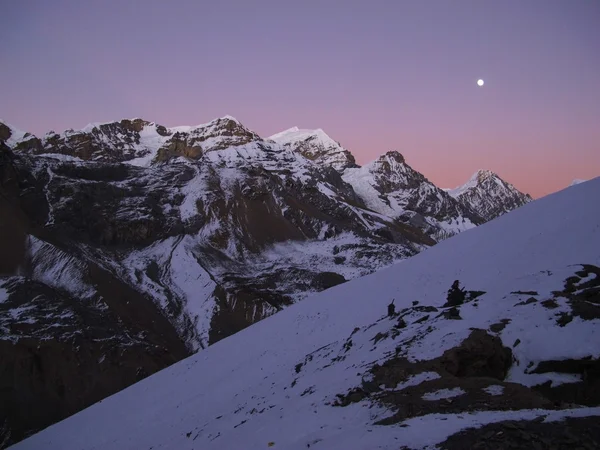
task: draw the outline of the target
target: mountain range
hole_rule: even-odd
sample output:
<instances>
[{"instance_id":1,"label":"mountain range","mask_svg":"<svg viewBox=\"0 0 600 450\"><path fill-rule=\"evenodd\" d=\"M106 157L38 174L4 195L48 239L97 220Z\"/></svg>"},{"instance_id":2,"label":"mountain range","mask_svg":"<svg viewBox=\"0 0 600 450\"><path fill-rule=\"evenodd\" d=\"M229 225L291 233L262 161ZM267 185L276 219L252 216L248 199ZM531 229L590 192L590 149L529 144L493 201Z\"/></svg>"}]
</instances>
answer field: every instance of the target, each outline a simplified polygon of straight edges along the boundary
<instances>
[{"instance_id":1,"label":"mountain range","mask_svg":"<svg viewBox=\"0 0 600 450\"><path fill-rule=\"evenodd\" d=\"M140 119L126 119L37 137L0 122L0 244L3 256L0 262L0 352L2 356L0 420L14 442L245 328L313 294L409 258L462 231L471 229L532 201L492 172L480 171L463 187L449 191L439 188L409 166L401 154L393 151L360 168L352 154L322 131L293 128L264 139L229 115L203 125L170 128Z\"/></svg>"},{"instance_id":2,"label":"mountain range","mask_svg":"<svg viewBox=\"0 0 600 450\"><path fill-rule=\"evenodd\" d=\"M398 264L321 292L149 377L16 445L14 450L169 449L385 449L461 449L564 448L592 449L600 447L600 209L589 206L600 196L600 177L535 201L476 228L446 240ZM389 312L390 302L397 308Z\"/></svg>"}]
</instances>

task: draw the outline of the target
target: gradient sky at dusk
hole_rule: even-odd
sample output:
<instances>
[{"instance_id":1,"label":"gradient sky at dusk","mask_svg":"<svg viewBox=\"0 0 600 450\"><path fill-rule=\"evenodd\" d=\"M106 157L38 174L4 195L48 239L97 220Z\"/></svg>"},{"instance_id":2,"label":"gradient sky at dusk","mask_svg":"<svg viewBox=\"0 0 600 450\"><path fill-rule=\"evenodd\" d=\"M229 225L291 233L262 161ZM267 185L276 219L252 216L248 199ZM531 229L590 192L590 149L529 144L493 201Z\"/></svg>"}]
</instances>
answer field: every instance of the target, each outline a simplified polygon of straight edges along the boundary
<instances>
[{"instance_id":1,"label":"gradient sky at dusk","mask_svg":"<svg viewBox=\"0 0 600 450\"><path fill-rule=\"evenodd\" d=\"M36 134L84 127L88 123L138 116L167 126L200 124L229 113L264 137L290 127L321 128L355 154L359 163L364 163L391 149L404 153L407 162L441 187L454 187L465 182L477 168L491 169L535 198L565 187L575 178L588 179L600 175L600 0L505 0L285 1L175 1L21 0L4 3L0 15L0 119ZM483 89L476 86L478 77L486 80Z\"/></svg>"}]
</instances>

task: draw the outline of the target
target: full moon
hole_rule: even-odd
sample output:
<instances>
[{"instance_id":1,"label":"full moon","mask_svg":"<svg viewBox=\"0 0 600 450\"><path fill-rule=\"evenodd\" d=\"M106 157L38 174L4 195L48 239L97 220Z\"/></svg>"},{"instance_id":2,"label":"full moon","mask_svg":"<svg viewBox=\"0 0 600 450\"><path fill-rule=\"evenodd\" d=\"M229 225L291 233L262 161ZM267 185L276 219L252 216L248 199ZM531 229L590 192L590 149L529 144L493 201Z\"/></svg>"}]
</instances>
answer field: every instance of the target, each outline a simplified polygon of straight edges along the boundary
<instances>
[{"instance_id":1,"label":"full moon","mask_svg":"<svg viewBox=\"0 0 600 450\"><path fill-rule=\"evenodd\" d=\"M482 86L484 85L484 80L482 79L478 79L477 84L477 85L481 87Z\"/></svg>"}]
</instances>

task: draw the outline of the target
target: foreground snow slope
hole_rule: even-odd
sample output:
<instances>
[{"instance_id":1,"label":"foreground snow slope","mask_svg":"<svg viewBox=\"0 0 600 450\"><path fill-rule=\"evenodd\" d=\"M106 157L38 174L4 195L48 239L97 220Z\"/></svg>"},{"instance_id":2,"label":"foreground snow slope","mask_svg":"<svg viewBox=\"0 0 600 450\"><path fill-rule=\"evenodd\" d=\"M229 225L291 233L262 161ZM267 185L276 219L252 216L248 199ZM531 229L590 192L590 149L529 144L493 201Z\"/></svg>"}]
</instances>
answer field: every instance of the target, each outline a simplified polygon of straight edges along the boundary
<instances>
[{"instance_id":1,"label":"foreground snow slope","mask_svg":"<svg viewBox=\"0 0 600 450\"><path fill-rule=\"evenodd\" d=\"M600 209L589 206L600 196L600 177L541 199L475 229L456 236L387 269L324 291L244 330L15 445L14 449L261 449L266 448L307 449L423 448L440 442L461 429L509 419L532 419L545 414L547 422L567 417L600 415L600 408L584 407L556 411L522 408L517 411L486 411L463 414L427 414L405 420L401 425L372 425L391 413L380 404L362 400L345 407L332 406L337 396L358 385L374 361L383 361L395 348L412 361L434 359L467 337L471 327L484 329L502 318L511 321L499 335L504 345L512 346L517 335L522 343L512 349L515 361L506 380L536 385L536 378L525 370L544 360L600 356L600 321L575 317L565 326L555 325L552 311L535 302L515 307L515 291L534 291L541 301L563 287L564 279L581 264L600 265ZM390 320L382 317L390 300L395 297L397 309L410 306L414 300L439 308L446 301L446 291L456 278L468 288L487 292L475 302L463 305L460 311L463 320L427 319L417 320L414 308L397 340L372 338L390 332ZM409 379L402 388L414 384L436 383L436 374ZM448 402L442 391L426 395L431 401ZM558 298L556 310L567 311L567 304ZM555 384L562 382L559 375L547 375ZM451 400L460 399L461 391L453 389ZM497 393L500 388L487 387L487 392ZM503 381L489 385L512 386Z\"/></svg>"}]
</instances>

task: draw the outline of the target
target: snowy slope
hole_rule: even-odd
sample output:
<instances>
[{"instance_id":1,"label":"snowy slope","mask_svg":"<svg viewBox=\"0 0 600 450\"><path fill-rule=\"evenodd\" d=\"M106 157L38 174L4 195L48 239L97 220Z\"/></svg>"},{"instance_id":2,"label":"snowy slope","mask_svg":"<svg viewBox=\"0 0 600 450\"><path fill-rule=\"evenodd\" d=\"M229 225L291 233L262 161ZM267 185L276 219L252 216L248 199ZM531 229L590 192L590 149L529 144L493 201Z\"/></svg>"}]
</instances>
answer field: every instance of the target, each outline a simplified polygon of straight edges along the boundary
<instances>
[{"instance_id":1,"label":"snowy slope","mask_svg":"<svg viewBox=\"0 0 600 450\"><path fill-rule=\"evenodd\" d=\"M516 189L513 185L501 179L498 175L491 171L487 170L478 170L465 184L456 188L447 191L451 196L455 198L463 204L470 207L478 214L487 221L491 220L501 215L511 211L533 200L528 194L525 194Z\"/></svg>"},{"instance_id":2,"label":"snowy slope","mask_svg":"<svg viewBox=\"0 0 600 450\"><path fill-rule=\"evenodd\" d=\"M351 185L368 207L380 213L423 228L425 232L440 240L473 227L483 222L481 218L474 214L469 207L458 202L444 191L436 186L407 164L404 158L400 153L393 151L383 155L376 160L360 168L347 168L343 174L343 179Z\"/></svg>"},{"instance_id":3,"label":"snowy slope","mask_svg":"<svg viewBox=\"0 0 600 450\"><path fill-rule=\"evenodd\" d=\"M337 142L330 137L321 129L311 130L294 127L271 136L268 139L300 153L309 159L319 164L332 167L336 170L340 172L349 167L356 167L354 156Z\"/></svg>"},{"instance_id":4,"label":"snowy slope","mask_svg":"<svg viewBox=\"0 0 600 450\"><path fill-rule=\"evenodd\" d=\"M553 385L588 384L573 373L558 373L556 360L600 358L600 321L594 291L600 271L600 210L588 206L600 193L600 177L531 203L510 214L449 239L397 265L320 293L132 386L12 447L16 449L193 449L278 448L289 449L370 449L425 448L439 443L464 428L511 419L521 422L541 417L539 422L561 427L563 417L600 416L600 407L578 406L576 397L560 406L547 399L555 391L527 389L548 379ZM449 352L472 334L472 327L488 331L491 342L500 339L505 350L480 357L498 357L512 348L507 377L490 374L485 377L451 372L443 363ZM486 293L456 309L462 320L446 319L443 306L447 289L456 278L468 288ZM405 326L394 326L397 321L382 317L393 297ZM370 375L377 381L383 370L393 380L367 389ZM407 411L392 401L408 394L413 407ZM390 364L404 364L406 371L389 371ZM353 396L343 396L362 384L364 389ZM573 290L563 292L566 278ZM541 369L554 361L554 370ZM476 411L471 411L474 399L478 399ZM456 354L445 363L458 362ZM333 406L346 398L346 406Z\"/></svg>"}]
</instances>

